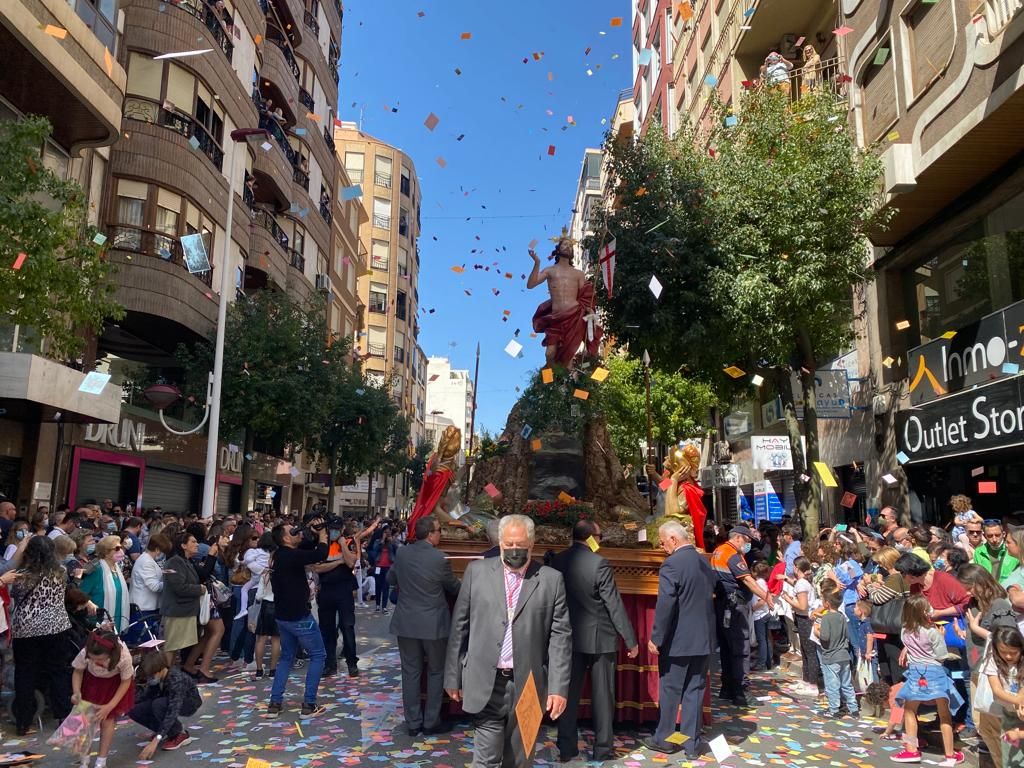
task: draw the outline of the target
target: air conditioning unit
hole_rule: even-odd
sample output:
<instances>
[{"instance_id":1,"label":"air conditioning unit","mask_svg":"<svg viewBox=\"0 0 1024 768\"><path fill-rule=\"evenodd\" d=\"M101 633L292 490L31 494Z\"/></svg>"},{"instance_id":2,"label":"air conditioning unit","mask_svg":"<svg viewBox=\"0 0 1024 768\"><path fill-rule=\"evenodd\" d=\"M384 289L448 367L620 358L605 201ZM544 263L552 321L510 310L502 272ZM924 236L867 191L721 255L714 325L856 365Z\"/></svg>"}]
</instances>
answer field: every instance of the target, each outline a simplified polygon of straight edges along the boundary
<instances>
[{"instance_id":1,"label":"air conditioning unit","mask_svg":"<svg viewBox=\"0 0 1024 768\"><path fill-rule=\"evenodd\" d=\"M330 287L329 282L328 275L323 273L315 275L315 286L317 290L324 291L328 291Z\"/></svg>"}]
</instances>

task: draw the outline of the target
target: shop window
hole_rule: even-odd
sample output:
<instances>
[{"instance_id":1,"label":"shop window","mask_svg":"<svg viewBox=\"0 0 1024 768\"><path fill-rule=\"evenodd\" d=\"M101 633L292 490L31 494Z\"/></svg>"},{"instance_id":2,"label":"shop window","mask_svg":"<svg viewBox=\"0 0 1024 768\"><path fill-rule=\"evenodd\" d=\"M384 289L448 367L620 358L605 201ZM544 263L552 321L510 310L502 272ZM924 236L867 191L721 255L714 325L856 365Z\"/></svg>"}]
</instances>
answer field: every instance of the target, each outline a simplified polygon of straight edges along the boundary
<instances>
[{"instance_id":1,"label":"shop window","mask_svg":"<svg viewBox=\"0 0 1024 768\"><path fill-rule=\"evenodd\" d=\"M921 343L927 342L1024 298L1024 194L1020 194L967 229L938 253L905 273L904 283L910 293L907 304L916 308Z\"/></svg>"}]
</instances>

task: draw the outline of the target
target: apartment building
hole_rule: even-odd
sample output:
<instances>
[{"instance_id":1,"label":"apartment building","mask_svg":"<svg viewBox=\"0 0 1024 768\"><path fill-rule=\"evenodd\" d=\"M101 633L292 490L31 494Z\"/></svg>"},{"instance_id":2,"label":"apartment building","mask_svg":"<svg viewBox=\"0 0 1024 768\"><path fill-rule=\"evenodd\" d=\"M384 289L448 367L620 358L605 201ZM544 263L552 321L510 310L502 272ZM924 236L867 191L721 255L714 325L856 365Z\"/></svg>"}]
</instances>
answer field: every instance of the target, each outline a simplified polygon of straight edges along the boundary
<instances>
[{"instance_id":1,"label":"apartment building","mask_svg":"<svg viewBox=\"0 0 1024 768\"><path fill-rule=\"evenodd\" d=\"M474 383L469 370L453 369L448 357L429 357L427 371L426 403L427 411L427 441L434 448L446 426L455 426L461 431L463 456L470 443L469 432L473 418Z\"/></svg>"},{"instance_id":2,"label":"apartment building","mask_svg":"<svg viewBox=\"0 0 1024 768\"><path fill-rule=\"evenodd\" d=\"M949 495L965 492L983 517L997 517L1024 508L1024 480L1020 472L1024 435L1020 371L1024 300L1024 89L1024 5L1013 0L913 2L896 8L870 0L848 10L844 23L853 30L846 37L850 74L855 81L853 121L862 143L876 146L885 163L884 186L895 214L888 228L873 235L876 278L869 293L875 343L870 353L878 396L877 469L872 482L884 499L906 504L915 522L946 520ZM893 472L901 482L892 485L879 476Z\"/></svg>"},{"instance_id":3,"label":"apartment building","mask_svg":"<svg viewBox=\"0 0 1024 768\"><path fill-rule=\"evenodd\" d=\"M420 299L418 289L420 262L418 239L420 228L420 190L413 160L400 150L361 131L355 123L342 122L334 131L338 155L352 184L362 186L362 196L357 199L365 212L365 220L361 219L359 239L369 254L368 270L357 281L358 295L366 308L365 325L356 345L367 374L390 383L393 396L410 423L410 445L415 446L425 435L426 359L418 343ZM374 479L374 492L367 477L342 490L341 502L344 506L366 508L368 492L372 495L370 506L383 510L399 511L411 504L407 475Z\"/></svg>"},{"instance_id":4,"label":"apartment building","mask_svg":"<svg viewBox=\"0 0 1024 768\"><path fill-rule=\"evenodd\" d=\"M90 352L97 369L111 374L111 385L124 388L119 422L109 429L94 425L72 427L66 432L67 469L60 481L71 504L102 496L175 510L200 509L206 440L201 434L179 436L165 430L141 392L156 380L182 381L175 349L213 336L222 268L229 271L235 295L266 289L283 291L303 302L318 293L327 298L329 322L335 333L355 334L358 314L355 290L348 291L348 273L358 271L357 212L338 201L340 173L331 132L337 113L342 6L339 0L179 0L124 0L108 25L95 15L98 5L80 0L73 10L94 15L87 21L104 41L92 44L94 64L110 78L122 73L115 106L92 142L112 144L96 203L97 222L108 238L119 302L127 309L126 318L103 329ZM218 463L217 509L227 511L252 498L257 508L303 509L325 493L322 486L306 488L309 473L302 456L283 456L284 446L257 445L253 453L255 487L241 489L241 454L225 435ZM181 237L198 234L209 268L203 269L183 250ZM58 100L49 106L35 98L33 112L43 103L54 120L64 115L87 130L89 125ZM164 412L173 428L186 429L193 421L184 402ZM23 89L33 80L22 75Z\"/></svg>"},{"instance_id":5,"label":"apartment building","mask_svg":"<svg viewBox=\"0 0 1024 768\"><path fill-rule=\"evenodd\" d=\"M655 121L666 134L670 135L675 132L673 103L675 98L675 85L673 79L673 66L672 25L673 3L669 0L632 0L632 33L633 91L635 110L635 127L642 136Z\"/></svg>"},{"instance_id":6,"label":"apartment building","mask_svg":"<svg viewBox=\"0 0 1024 768\"><path fill-rule=\"evenodd\" d=\"M89 222L98 225L111 147L120 137L122 104L126 83L125 69L117 62L116 14L85 1L41 0L30 2L11 0L0 4L0 48L4 53L4 65L0 70L0 120L14 120L29 114L46 115L52 123L52 137L40 148L42 163L62 178L77 181L87 193ZM78 391L84 374L41 356L41 341L31 328L0 324L0 488L0 495L26 506L34 502L52 503L56 498L54 483L56 473L67 469L54 463L54 456L72 428L64 423L79 420L114 422L120 415L120 397L115 387L106 387L99 395L87 396Z\"/></svg>"}]
</instances>

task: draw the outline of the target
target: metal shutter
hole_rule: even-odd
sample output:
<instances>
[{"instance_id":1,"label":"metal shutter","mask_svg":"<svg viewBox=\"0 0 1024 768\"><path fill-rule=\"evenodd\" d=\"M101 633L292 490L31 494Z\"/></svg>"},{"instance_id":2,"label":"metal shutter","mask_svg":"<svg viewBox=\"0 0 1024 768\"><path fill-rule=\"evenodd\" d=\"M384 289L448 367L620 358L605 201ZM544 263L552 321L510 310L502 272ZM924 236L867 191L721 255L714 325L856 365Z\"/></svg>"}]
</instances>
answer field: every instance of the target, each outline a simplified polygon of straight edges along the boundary
<instances>
[{"instance_id":1,"label":"metal shutter","mask_svg":"<svg viewBox=\"0 0 1024 768\"><path fill-rule=\"evenodd\" d=\"M77 496L74 502L76 506L90 502L101 502L104 498L119 499L121 489L122 467L118 465L82 460L79 465L77 491Z\"/></svg>"},{"instance_id":2,"label":"metal shutter","mask_svg":"<svg viewBox=\"0 0 1024 768\"><path fill-rule=\"evenodd\" d=\"M164 512L183 513L189 511L199 511L193 505L195 496L194 489L194 476L190 474L147 467L143 487L143 503L146 508L161 506Z\"/></svg>"},{"instance_id":3,"label":"metal shutter","mask_svg":"<svg viewBox=\"0 0 1024 768\"><path fill-rule=\"evenodd\" d=\"M233 514L237 506L240 496L241 486L223 482L218 484L217 488L216 507L216 514L220 516L225 516L229 514Z\"/></svg>"}]
</instances>

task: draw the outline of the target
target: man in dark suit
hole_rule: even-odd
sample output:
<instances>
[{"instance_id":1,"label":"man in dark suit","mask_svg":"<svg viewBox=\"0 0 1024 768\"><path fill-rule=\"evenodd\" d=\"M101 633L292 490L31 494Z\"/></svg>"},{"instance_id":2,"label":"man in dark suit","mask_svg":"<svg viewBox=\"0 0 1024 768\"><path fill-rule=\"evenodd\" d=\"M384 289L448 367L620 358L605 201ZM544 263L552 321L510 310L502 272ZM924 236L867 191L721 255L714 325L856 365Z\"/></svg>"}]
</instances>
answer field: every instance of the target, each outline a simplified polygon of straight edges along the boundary
<instances>
[{"instance_id":1,"label":"man in dark suit","mask_svg":"<svg viewBox=\"0 0 1024 768\"><path fill-rule=\"evenodd\" d=\"M410 735L443 733L450 729L440 718L443 695L444 664L450 625L450 613L446 597L458 595L460 584L443 553L436 549L441 537L441 525L434 516L426 515L415 522L416 541L400 549L387 575L389 586L398 587L401 598L396 605L390 625L391 634L397 635L402 671L403 706L407 728ZM421 680L425 657L427 668L427 695L425 707L421 707Z\"/></svg>"},{"instance_id":2,"label":"man in dark suit","mask_svg":"<svg viewBox=\"0 0 1024 768\"><path fill-rule=\"evenodd\" d=\"M666 740L674 733L681 702L680 731L685 738L682 749L691 760L706 752L706 743L701 741L702 714L710 655L714 646L715 628L713 598L715 577L706 559L693 545L690 532L677 521L669 521L659 528L659 542L668 555L659 570L659 587L653 628L647 650L659 659L659 723L652 737L643 740L648 749L669 754L681 749Z\"/></svg>"},{"instance_id":3,"label":"man in dark suit","mask_svg":"<svg viewBox=\"0 0 1024 768\"><path fill-rule=\"evenodd\" d=\"M557 571L530 561L534 542L534 522L524 515L509 515L501 518L499 533L500 558L486 558L469 563L454 610L447 654L444 684L449 697L462 703L465 712L476 715L473 768L529 768L534 756L524 751L516 710L531 674L538 696L537 706L556 720L565 709L571 671L572 637L563 579Z\"/></svg>"},{"instance_id":4,"label":"man in dark suit","mask_svg":"<svg viewBox=\"0 0 1024 768\"><path fill-rule=\"evenodd\" d=\"M630 659L638 655L637 640L615 582L611 565L590 546L592 540L595 548L601 537L600 527L592 520L579 520L573 528L573 545L555 557L552 564L564 577L573 639L572 670L566 711L558 721L558 746L561 762L569 761L578 754L577 714L586 672L590 669L592 713L595 734L593 758L597 762L612 758L616 660L618 636L623 638Z\"/></svg>"}]
</instances>

